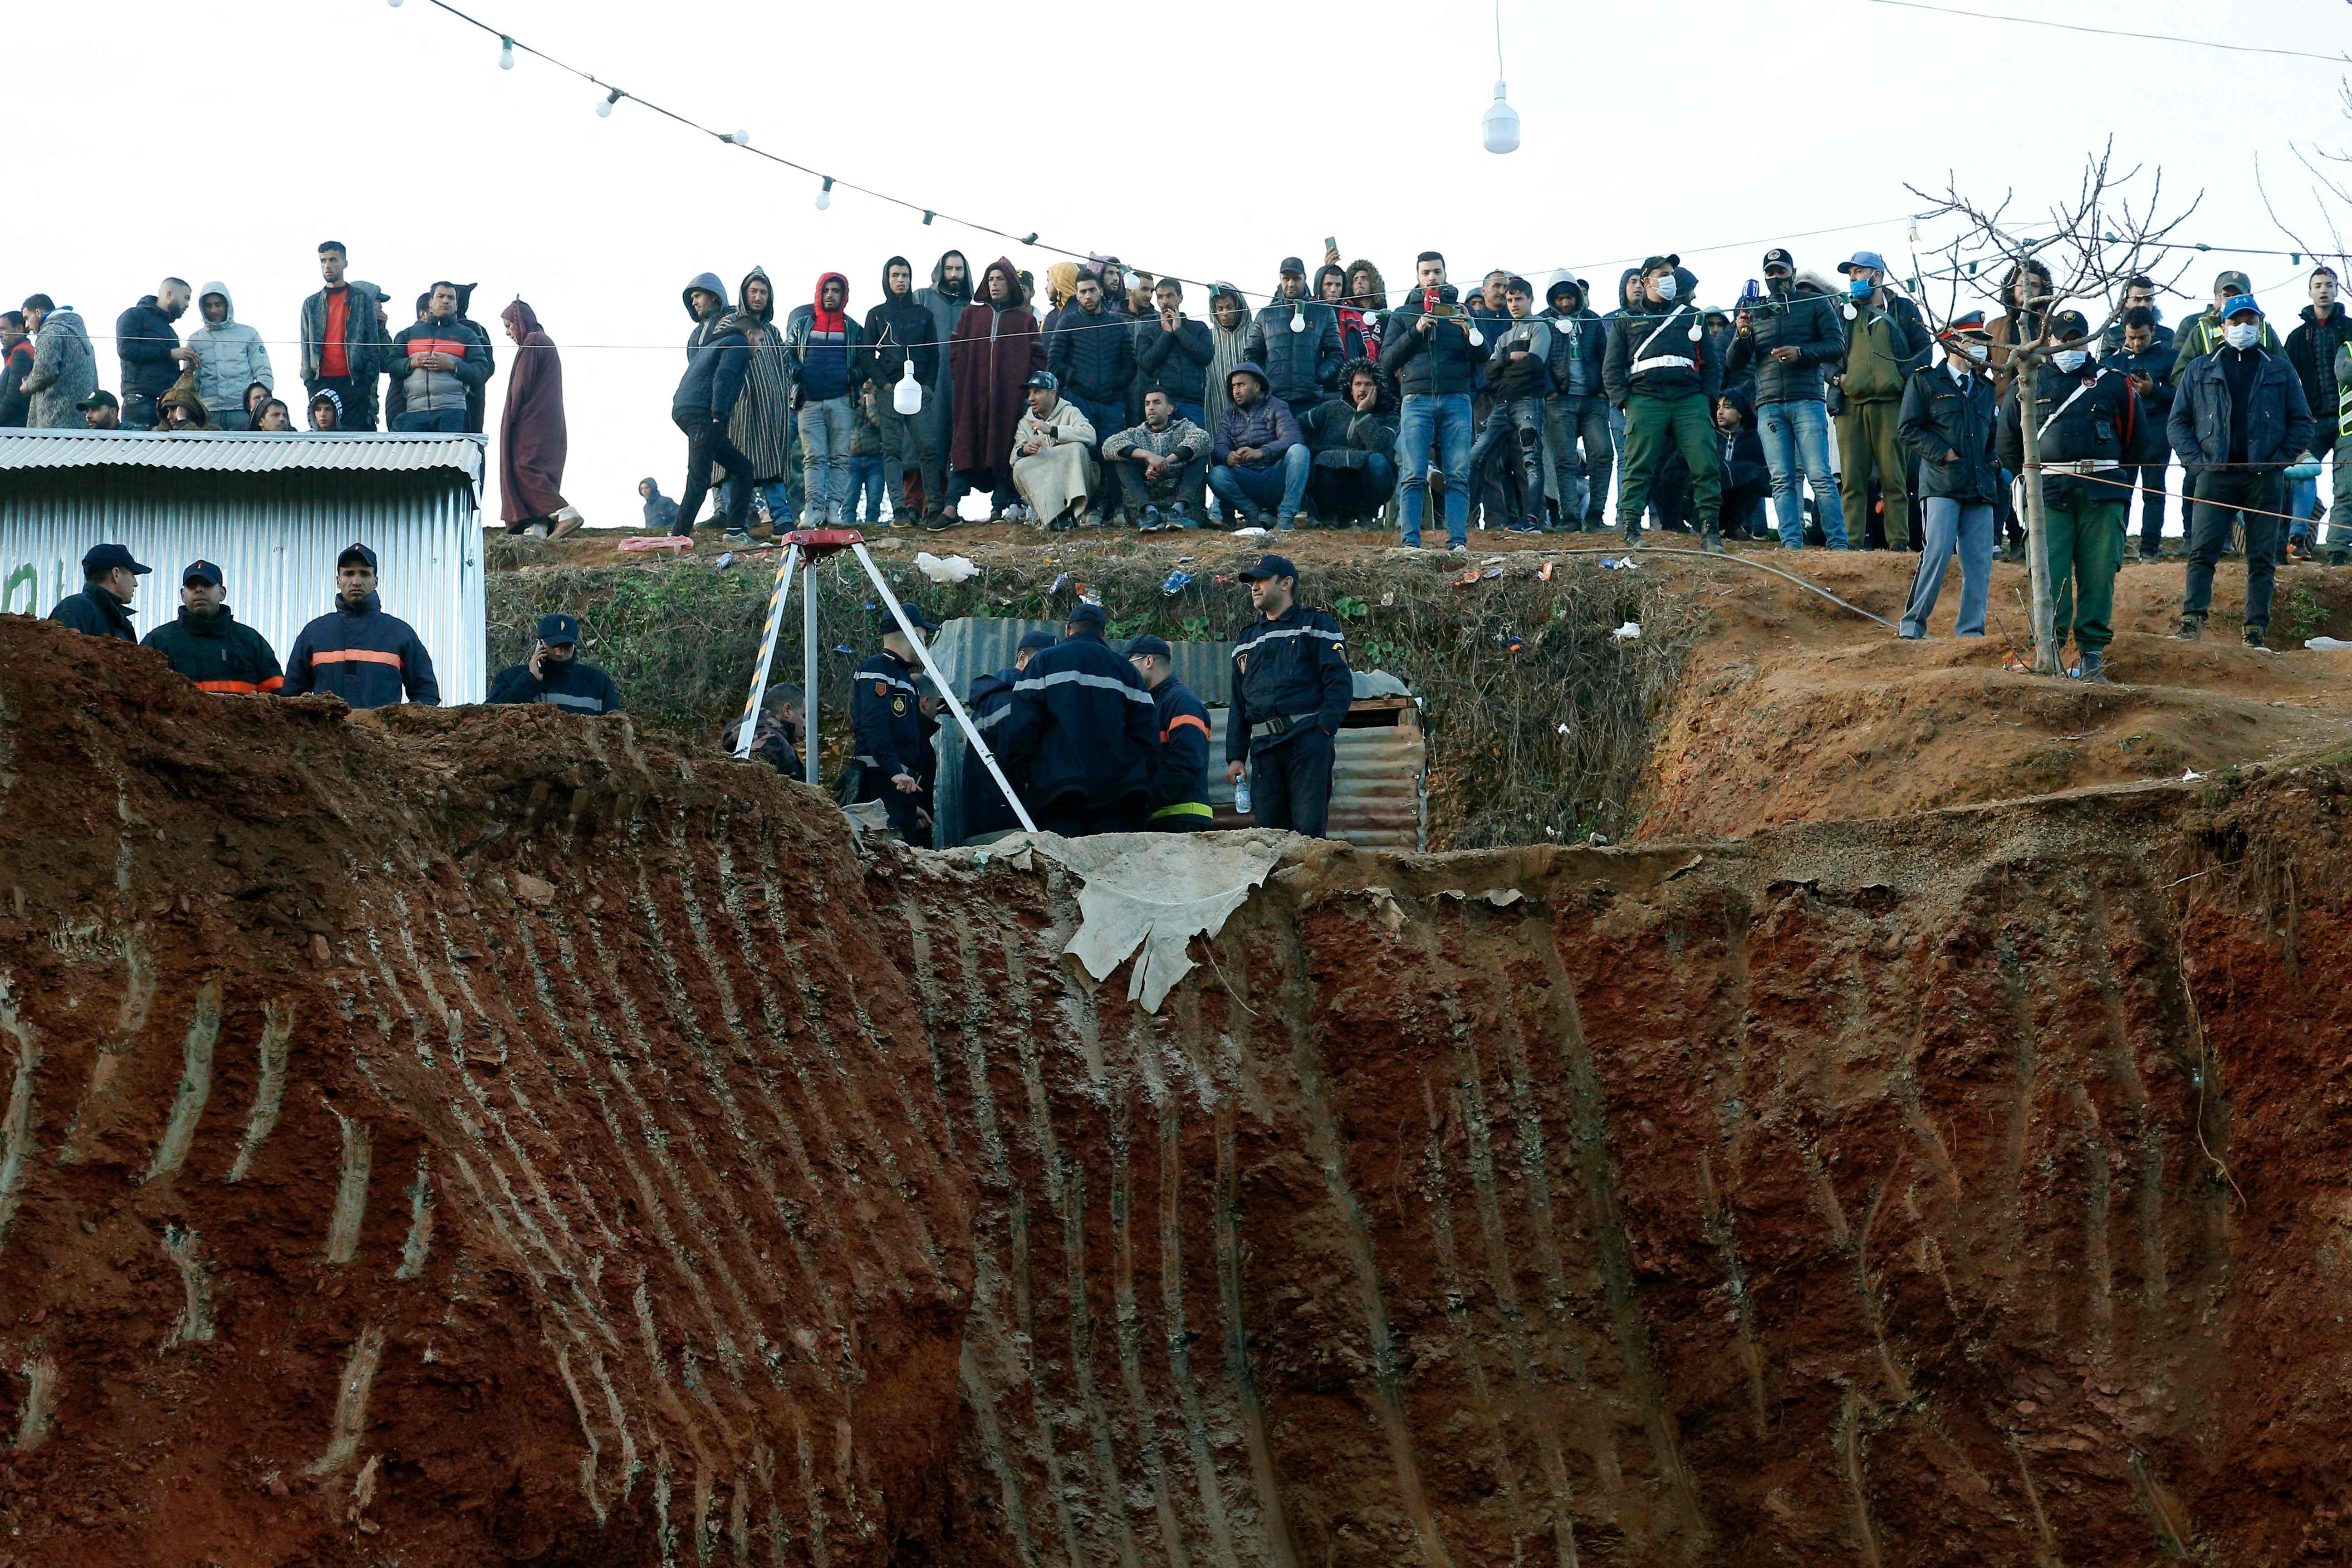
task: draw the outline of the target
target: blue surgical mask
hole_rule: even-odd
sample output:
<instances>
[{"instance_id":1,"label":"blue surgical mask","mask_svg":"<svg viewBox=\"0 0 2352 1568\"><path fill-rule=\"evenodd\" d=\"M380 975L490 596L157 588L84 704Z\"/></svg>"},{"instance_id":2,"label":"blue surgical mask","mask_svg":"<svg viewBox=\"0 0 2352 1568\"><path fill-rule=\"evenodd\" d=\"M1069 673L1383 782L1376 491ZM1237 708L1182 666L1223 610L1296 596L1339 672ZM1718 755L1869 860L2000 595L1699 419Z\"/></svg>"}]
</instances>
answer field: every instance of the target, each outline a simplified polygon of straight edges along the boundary
<instances>
[{"instance_id":1,"label":"blue surgical mask","mask_svg":"<svg viewBox=\"0 0 2352 1568\"><path fill-rule=\"evenodd\" d=\"M1658 278L1654 285L1655 291L1661 301L1671 301L1676 297L1678 279L1674 274L1670 273Z\"/></svg>"},{"instance_id":2,"label":"blue surgical mask","mask_svg":"<svg viewBox=\"0 0 2352 1568\"><path fill-rule=\"evenodd\" d=\"M1866 299L1872 291L1873 286L1867 279L1858 277L1850 277L1848 285L1849 296L1857 300Z\"/></svg>"},{"instance_id":3,"label":"blue surgical mask","mask_svg":"<svg viewBox=\"0 0 2352 1568\"><path fill-rule=\"evenodd\" d=\"M2071 374L2078 372L2087 358L2086 351L2058 351L2052 355L2053 363L2062 372Z\"/></svg>"}]
</instances>

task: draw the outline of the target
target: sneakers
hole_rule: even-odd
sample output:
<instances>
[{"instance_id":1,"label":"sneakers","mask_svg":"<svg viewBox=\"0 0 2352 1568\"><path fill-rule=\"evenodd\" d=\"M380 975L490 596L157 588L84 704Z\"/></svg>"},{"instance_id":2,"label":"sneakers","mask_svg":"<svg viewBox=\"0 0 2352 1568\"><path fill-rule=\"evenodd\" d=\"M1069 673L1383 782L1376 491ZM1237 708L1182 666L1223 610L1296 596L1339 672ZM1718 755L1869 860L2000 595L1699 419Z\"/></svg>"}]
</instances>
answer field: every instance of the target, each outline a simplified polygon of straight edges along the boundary
<instances>
[{"instance_id":1,"label":"sneakers","mask_svg":"<svg viewBox=\"0 0 2352 1568\"><path fill-rule=\"evenodd\" d=\"M584 519L576 508L568 505L554 515L552 528L547 537L552 540L563 538L582 528L584 524Z\"/></svg>"},{"instance_id":2,"label":"sneakers","mask_svg":"<svg viewBox=\"0 0 2352 1568\"><path fill-rule=\"evenodd\" d=\"M730 528L723 532L722 542L733 544L747 544L751 542L751 535L747 528Z\"/></svg>"},{"instance_id":3,"label":"sneakers","mask_svg":"<svg viewBox=\"0 0 2352 1568\"><path fill-rule=\"evenodd\" d=\"M1076 528L1090 529L1100 525L1100 521L1093 512L1090 504L1080 504L1075 508L1072 517L1072 523Z\"/></svg>"},{"instance_id":4,"label":"sneakers","mask_svg":"<svg viewBox=\"0 0 2352 1568\"><path fill-rule=\"evenodd\" d=\"M957 526L960 520L954 512L939 512L922 521L922 526L926 531L935 532L945 531Z\"/></svg>"},{"instance_id":5,"label":"sneakers","mask_svg":"<svg viewBox=\"0 0 2352 1568\"><path fill-rule=\"evenodd\" d=\"M2137 549L2137 560L2142 563L2153 563L2160 562L2164 559L2160 547L2153 548L2143 545Z\"/></svg>"},{"instance_id":6,"label":"sneakers","mask_svg":"<svg viewBox=\"0 0 2352 1568\"><path fill-rule=\"evenodd\" d=\"M1004 508L1001 515L1001 521L1019 524L1026 524L1035 521L1033 511L1024 503L1016 501Z\"/></svg>"},{"instance_id":7,"label":"sneakers","mask_svg":"<svg viewBox=\"0 0 2352 1568\"><path fill-rule=\"evenodd\" d=\"M1624 545L1629 548L1641 549L1649 547L1646 533L1636 521L1624 526Z\"/></svg>"},{"instance_id":8,"label":"sneakers","mask_svg":"<svg viewBox=\"0 0 2352 1568\"><path fill-rule=\"evenodd\" d=\"M1165 527L1160 508L1154 504L1146 506L1139 526L1140 531L1146 532L1157 532Z\"/></svg>"},{"instance_id":9,"label":"sneakers","mask_svg":"<svg viewBox=\"0 0 2352 1568\"><path fill-rule=\"evenodd\" d=\"M1163 527L1173 529L1188 529L1199 526L1190 513L1187 502L1181 500L1174 502L1166 516Z\"/></svg>"},{"instance_id":10,"label":"sneakers","mask_svg":"<svg viewBox=\"0 0 2352 1568\"><path fill-rule=\"evenodd\" d=\"M1466 542L1457 541L1450 543L1448 547L1449 552L1459 555L1467 555L1467 546Z\"/></svg>"},{"instance_id":11,"label":"sneakers","mask_svg":"<svg viewBox=\"0 0 2352 1568\"><path fill-rule=\"evenodd\" d=\"M2174 635L2177 639L2194 642L2201 640L2204 616L2193 614L2183 614Z\"/></svg>"},{"instance_id":12,"label":"sneakers","mask_svg":"<svg viewBox=\"0 0 2352 1568\"><path fill-rule=\"evenodd\" d=\"M1313 526L1309 514L1304 510L1299 510L1292 515L1288 527L1295 529L1306 529Z\"/></svg>"},{"instance_id":13,"label":"sneakers","mask_svg":"<svg viewBox=\"0 0 2352 1568\"><path fill-rule=\"evenodd\" d=\"M1709 523L1702 531L1699 548L1704 552L1715 554L1727 554L1727 551L1717 527Z\"/></svg>"},{"instance_id":14,"label":"sneakers","mask_svg":"<svg viewBox=\"0 0 2352 1568\"><path fill-rule=\"evenodd\" d=\"M2330 551L2326 557L2326 563L2329 566L2341 567L2352 563L2352 550L2338 548Z\"/></svg>"},{"instance_id":15,"label":"sneakers","mask_svg":"<svg viewBox=\"0 0 2352 1568\"><path fill-rule=\"evenodd\" d=\"M2242 643L2250 648L2267 649L2265 627L2248 623L2242 629Z\"/></svg>"},{"instance_id":16,"label":"sneakers","mask_svg":"<svg viewBox=\"0 0 2352 1568\"><path fill-rule=\"evenodd\" d=\"M1521 534L1537 534L1545 531L1545 526L1539 521L1533 519L1527 519L1507 525L1507 531Z\"/></svg>"},{"instance_id":17,"label":"sneakers","mask_svg":"<svg viewBox=\"0 0 2352 1568\"><path fill-rule=\"evenodd\" d=\"M2104 648L2083 649L2075 675L2080 680L2105 684L2111 683L2105 668Z\"/></svg>"},{"instance_id":18,"label":"sneakers","mask_svg":"<svg viewBox=\"0 0 2352 1568\"><path fill-rule=\"evenodd\" d=\"M2300 539L2291 539L2286 546L2285 560L2291 563L2308 563L2314 560L2314 555L2306 541Z\"/></svg>"}]
</instances>

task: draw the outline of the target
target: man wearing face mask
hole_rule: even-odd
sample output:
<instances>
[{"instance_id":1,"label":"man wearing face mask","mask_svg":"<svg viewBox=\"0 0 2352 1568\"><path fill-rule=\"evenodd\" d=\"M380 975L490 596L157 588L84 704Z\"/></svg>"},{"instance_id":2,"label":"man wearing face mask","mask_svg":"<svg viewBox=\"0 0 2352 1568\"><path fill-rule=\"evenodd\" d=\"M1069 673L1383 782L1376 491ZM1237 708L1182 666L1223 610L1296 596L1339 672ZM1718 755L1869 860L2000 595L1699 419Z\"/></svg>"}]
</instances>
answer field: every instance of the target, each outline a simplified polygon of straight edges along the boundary
<instances>
[{"instance_id":1,"label":"man wearing face mask","mask_svg":"<svg viewBox=\"0 0 2352 1568\"><path fill-rule=\"evenodd\" d=\"M2121 473L2123 458L2137 444L2138 407L2129 378L2090 361L2087 322L2080 311L2063 310L2049 318L2048 338L2059 346L2035 377L2033 407L2022 408L2022 375L2013 380L2001 411L1999 450L2010 471L2026 474L2022 421L2034 420L2044 513L2044 543L2053 599L2053 643L2063 650L2071 631L2080 655L2080 677L2104 681L2104 650L2112 638L2113 582L2121 559L2129 489Z\"/></svg>"},{"instance_id":2,"label":"man wearing face mask","mask_svg":"<svg viewBox=\"0 0 2352 1568\"><path fill-rule=\"evenodd\" d=\"M2262 345L2264 326L2260 307L2249 295L2226 300L2220 307L2222 344L2179 373L2168 427L2171 447L2195 479L2189 519L2186 592L2177 637L2198 641L2209 611L2214 567L2237 520L2243 519L2248 580L2242 639L2249 647L2264 647L2272 605L2284 468L2311 446L2315 423L2301 383L2283 355Z\"/></svg>"},{"instance_id":3,"label":"man wearing face mask","mask_svg":"<svg viewBox=\"0 0 2352 1568\"><path fill-rule=\"evenodd\" d=\"M1721 381L1721 364L1707 342L1700 312L1691 300L1698 280L1672 255L1649 258L1642 266L1643 291L1639 304L1610 321L1603 379L1609 399L1625 415L1625 442L1617 511L1628 545L1640 546L1642 512L1672 450L1679 452L1690 472L1692 496L1701 527L1701 550L1724 553L1719 527L1722 488L1712 406Z\"/></svg>"},{"instance_id":4,"label":"man wearing face mask","mask_svg":"<svg viewBox=\"0 0 2352 1568\"><path fill-rule=\"evenodd\" d=\"M1954 631L1957 637L1984 636L1990 569L1995 542L1995 508L2003 489L1995 453L1996 398L1987 367L1991 342L1982 311L1954 319L1943 336L1944 362L1916 370L1907 382L1897 427L1906 445L1922 464L1923 548L1910 598L1898 634L1907 639L1924 638L1953 555L1958 555L1963 582Z\"/></svg>"},{"instance_id":5,"label":"man wearing face mask","mask_svg":"<svg viewBox=\"0 0 2352 1568\"><path fill-rule=\"evenodd\" d=\"M1843 461L1842 508L1847 527L1867 535L1870 486L1875 480L1882 493L1885 541L1891 550L1910 547L1906 456L1897 434L1900 403L1907 378L1923 361L1930 341L1916 304L1886 289L1885 260L1875 252L1861 251L1837 268L1848 279L1845 352L1838 380L1844 406L1835 421Z\"/></svg>"}]
</instances>

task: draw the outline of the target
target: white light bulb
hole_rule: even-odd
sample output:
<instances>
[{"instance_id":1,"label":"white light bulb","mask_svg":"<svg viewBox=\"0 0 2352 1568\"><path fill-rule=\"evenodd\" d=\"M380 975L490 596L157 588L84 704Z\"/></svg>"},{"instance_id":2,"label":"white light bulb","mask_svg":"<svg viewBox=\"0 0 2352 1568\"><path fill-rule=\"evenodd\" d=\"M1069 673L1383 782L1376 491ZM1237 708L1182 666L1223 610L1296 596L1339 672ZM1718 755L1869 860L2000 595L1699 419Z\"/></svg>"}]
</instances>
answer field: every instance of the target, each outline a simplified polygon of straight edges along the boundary
<instances>
[{"instance_id":1,"label":"white light bulb","mask_svg":"<svg viewBox=\"0 0 2352 1568\"><path fill-rule=\"evenodd\" d=\"M1506 83L1498 79L1495 86L1494 100L1483 119L1482 125L1485 149L1491 153L1506 154L1516 151L1520 142L1520 120L1518 114L1506 100Z\"/></svg>"},{"instance_id":2,"label":"white light bulb","mask_svg":"<svg viewBox=\"0 0 2352 1568\"><path fill-rule=\"evenodd\" d=\"M893 390L893 404L895 412L903 416L911 416L921 412L923 398L923 388L916 379L910 355L903 363L902 375Z\"/></svg>"},{"instance_id":3,"label":"white light bulb","mask_svg":"<svg viewBox=\"0 0 2352 1568\"><path fill-rule=\"evenodd\" d=\"M404 0L387 0L387 4L393 8L399 8L403 4Z\"/></svg>"},{"instance_id":4,"label":"white light bulb","mask_svg":"<svg viewBox=\"0 0 2352 1568\"><path fill-rule=\"evenodd\" d=\"M1289 330L1295 333L1302 333L1305 330L1305 324L1302 307L1295 303L1293 315L1289 324Z\"/></svg>"},{"instance_id":5,"label":"white light bulb","mask_svg":"<svg viewBox=\"0 0 2352 1568\"><path fill-rule=\"evenodd\" d=\"M731 134L731 139L735 145L749 147L749 131L738 130Z\"/></svg>"},{"instance_id":6,"label":"white light bulb","mask_svg":"<svg viewBox=\"0 0 2352 1568\"><path fill-rule=\"evenodd\" d=\"M1484 346L1486 339L1482 331L1474 326L1468 329L1467 336L1469 343L1475 347Z\"/></svg>"},{"instance_id":7,"label":"white light bulb","mask_svg":"<svg viewBox=\"0 0 2352 1568\"><path fill-rule=\"evenodd\" d=\"M511 39L502 37L499 66L503 70L514 69L515 62Z\"/></svg>"},{"instance_id":8,"label":"white light bulb","mask_svg":"<svg viewBox=\"0 0 2352 1568\"><path fill-rule=\"evenodd\" d=\"M614 97L609 97L597 103L595 113L601 118L608 118L613 114Z\"/></svg>"},{"instance_id":9,"label":"white light bulb","mask_svg":"<svg viewBox=\"0 0 2352 1568\"><path fill-rule=\"evenodd\" d=\"M831 193L834 182L830 176L823 177L821 188L815 198L815 205L818 210L828 210L832 203Z\"/></svg>"}]
</instances>

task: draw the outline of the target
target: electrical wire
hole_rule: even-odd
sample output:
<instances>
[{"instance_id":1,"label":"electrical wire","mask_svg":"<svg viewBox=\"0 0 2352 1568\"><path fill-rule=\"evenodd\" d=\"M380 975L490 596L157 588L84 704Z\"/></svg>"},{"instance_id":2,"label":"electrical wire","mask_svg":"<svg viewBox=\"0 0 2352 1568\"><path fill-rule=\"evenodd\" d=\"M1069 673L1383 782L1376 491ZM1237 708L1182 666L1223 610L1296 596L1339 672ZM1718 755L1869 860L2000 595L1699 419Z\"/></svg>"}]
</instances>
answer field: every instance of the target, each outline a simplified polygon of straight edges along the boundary
<instances>
[{"instance_id":1,"label":"electrical wire","mask_svg":"<svg viewBox=\"0 0 2352 1568\"><path fill-rule=\"evenodd\" d=\"M2352 56L2264 46L2244 45L2179 36L2147 33L2055 21L2042 18L1980 12L1927 3L1924 0L1869 0L1874 4L1917 10L1980 20L2037 26L2090 35L2165 42L2226 51L2320 60L2339 66L2352 64Z\"/></svg>"}]
</instances>

